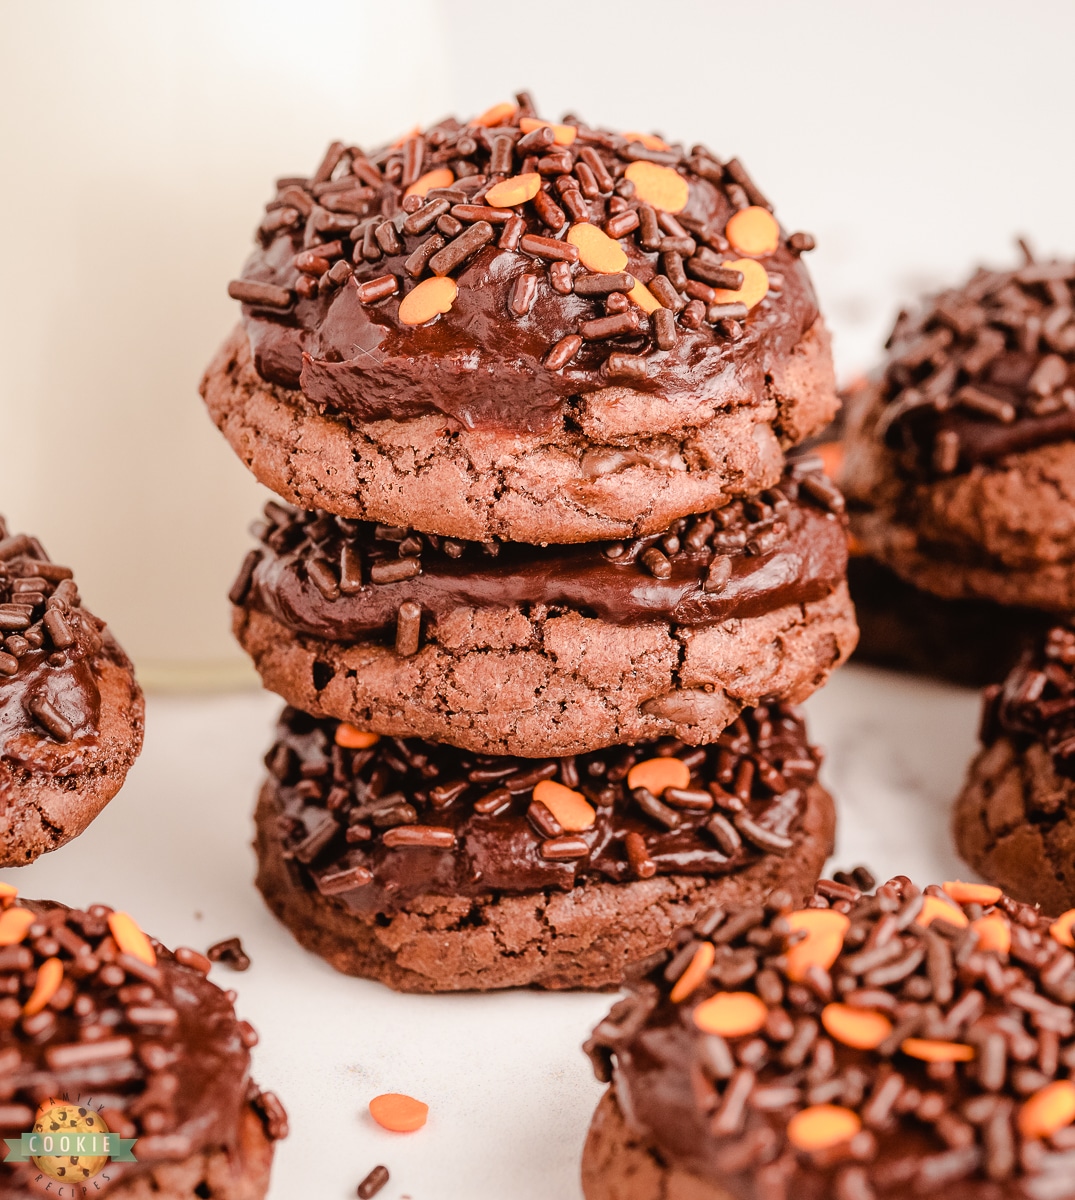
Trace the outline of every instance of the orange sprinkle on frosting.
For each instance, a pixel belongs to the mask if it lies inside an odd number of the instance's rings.
[[[634,184],[637,199],[658,209],[671,213],[677,213],[686,207],[689,197],[689,186],[686,179],[672,168],[642,160],[630,162],[624,173],[626,178]]]
[[[335,744],[345,749],[368,749],[380,741],[380,735],[360,729],[353,725],[346,722],[340,722],[336,729],[334,737]]]
[[[842,949],[845,936],[851,922],[845,914],[829,909],[803,909],[786,914],[786,919],[793,933],[806,932],[806,937],[789,947],[786,956],[786,971],[791,981],[802,982],[811,966],[818,966],[827,971],[834,964]]]
[[[736,1038],[755,1033],[763,1027],[768,1015],[768,1008],[756,994],[748,992],[719,992],[699,1004],[692,1014],[695,1025],[704,1032],[716,1034],[729,1038]]]
[[[691,961],[672,989],[669,997],[673,1003],[679,1003],[689,997],[704,980],[715,959],[715,946],[709,942],[703,942],[698,947]]]
[[[533,799],[545,805],[566,832],[581,832],[591,827],[596,819],[596,811],[583,794],[556,781],[547,779],[539,782],[533,789]]]
[[[404,196],[416,195],[423,198],[432,188],[446,188],[451,186],[455,179],[454,174],[450,168],[445,167],[432,170],[422,175],[404,191]]]
[[[959,881],[948,881],[943,884],[943,889],[957,904],[968,904],[972,903],[984,906],[990,906],[996,904],[1002,897],[1002,890],[998,887],[985,884],[970,883]]]
[[[900,1045],[901,1051],[910,1057],[933,1063],[951,1063],[972,1061],[976,1055],[974,1047],[966,1044],[942,1040],[907,1038]]]
[[[759,206],[751,206],[733,214],[726,226],[725,235],[735,251],[740,254],[754,256],[764,256],[773,254],[778,248],[780,241],[779,226],[769,211]]]
[[[628,771],[627,784],[629,789],[645,788],[659,797],[668,787],[681,788],[688,788],[690,784],[690,770],[683,761],[672,756],[660,756],[637,763]]]
[[[424,324],[445,313],[450,311],[458,293],[458,287],[454,279],[447,276],[435,276],[422,280],[404,297],[399,306],[399,319],[402,324],[414,326]]]
[[[876,1049],[891,1035],[893,1028],[892,1022],[884,1014],[874,1010],[857,1008],[840,1003],[830,1003],[822,1010],[821,1017],[822,1024],[828,1033],[836,1040],[855,1049],[868,1050]]]
[[[788,1139],[797,1149],[807,1152],[817,1152],[848,1142],[859,1133],[862,1127],[861,1117],[851,1109],[829,1104],[819,1104],[801,1110],[793,1115],[788,1123],[787,1130]]]
[[[42,1011],[57,992],[64,978],[64,966],[59,958],[53,957],[46,960],[39,968],[33,990],[22,1010],[23,1016],[32,1016]]]
[[[108,918],[109,929],[120,951],[150,966],[157,965],[157,956],[148,938],[131,916],[123,912],[112,912]]]
[[[576,126],[552,123],[538,118],[524,117],[519,120],[519,128],[525,134],[543,127],[550,127],[554,134],[554,144],[565,147],[572,145],[576,139],[578,130]]]
[[[0,946],[14,945],[22,942],[35,919],[35,915],[29,908],[13,907],[0,912]]]
[[[923,927],[929,927],[934,921],[939,919],[959,927],[965,927],[969,925],[969,919],[963,911],[954,904],[933,895],[925,895],[923,905],[916,919],[916,924]]]
[[[1028,1098],[1019,1110],[1017,1121],[1020,1133],[1027,1139],[1043,1139],[1051,1136],[1072,1123],[1075,1118],[1075,1083],[1069,1080],[1057,1080],[1043,1087]]]

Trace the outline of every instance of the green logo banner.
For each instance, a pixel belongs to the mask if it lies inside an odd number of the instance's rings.
[[[23,1133],[19,1139],[5,1139],[9,1152],[6,1161],[10,1163],[25,1162],[37,1157],[64,1156],[109,1157],[115,1162],[137,1162],[133,1149],[136,1139],[123,1139],[118,1134],[66,1132],[60,1133],[35,1133]]]

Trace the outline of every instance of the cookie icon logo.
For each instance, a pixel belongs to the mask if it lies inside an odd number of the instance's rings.
[[[96,1152],[108,1146],[110,1130],[101,1115],[91,1108],[48,1100],[39,1111],[33,1129],[41,1149],[48,1152],[32,1156],[32,1161],[42,1173],[52,1179],[73,1184],[82,1184],[98,1175],[110,1161],[109,1153]]]

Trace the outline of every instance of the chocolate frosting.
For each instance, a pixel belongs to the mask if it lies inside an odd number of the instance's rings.
[[[46,770],[61,760],[69,771],[81,747],[91,748],[97,736],[101,702],[93,662],[101,652],[104,624],[83,608],[70,569],[52,563],[36,538],[10,534],[0,516],[0,757],[23,767]]]
[[[780,236],[776,250],[758,257],[769,273],[769,294],[747,314],[719,307],[737,297],[705,291],[716,269],[741,257],[725,236],[727,221],[740,208],[769,205],[736,159],[723,164],[703,147],[667,146],[658,139],[591,129],[572,119],[573,143],[532,148],[518,125],[532,115],[525,102],[491,125],[450,119],[370,154],[335,142],[313,177],[283,179],[258,231],[258,244],[231,293],[240,299],[257,371],[266,381],[300,391],[314,405],[360,422],[441,414],[459,428],[546,431],[570,412],[570,398],[614,384],[707,402],[762,396],[767,372],[789,353],[818,316],[814,294],[798,253],[814,244],[806,235]],[[616,216],[626,228],[611,227],[633,281],[651,287],[659,274],[656,291],[676,315],[658,339],[656,320],[638,307],[638,327],[611,337],[588,337],[584,322],[606,315],[607,294],[584,294],[586,271],[576,262],[555,284],[546,246],[535,251],[525,237],[551,239],[563,251],[569,227],[584,221],[602,228]],[[433,237],[454,256],[458,236],[474,238],[480,216],[472,206],[486,209],[488,241],[458,265],[433,266],[459,285],[451,310],[424,325],[406,325],[399,320],[400,302],[432,269],[410,257]],[[650,210],[645,221],[632,227],[642,201],[625,172],[640,160],[674,172],[687,183],[687,204],[676,213]],[[485,192],[507,176],[540,173],[540,197],[509,209],[520,220],[508,228],[509,211],[484,204]],[[428,208],[409,222],[405,189],[431,171],[447,169],[452,183],[423,193]],[[550,348],[581,332],[584,339],[565,364],[548,361]],[[364,302],[361,285],[388,277],[392,295]],[[512,312],[516,286],[522,275],[534,276],[534,293]]]
[[[1048,443],[1065,441],[1075,436],[1075,319],[1075,263],[1028,260],[1021,268],[1003,272],[980,269],[965,286],[933,296],[916,314],[902,313],[890,338],[888,358],[881,381],[879,435],[898,453],[903,469],[913,476],[948,474]]]
[[[677,521],[664,533],[625,542],[540,547],[516,543],[467,543],[289,509],[270,501],[255,558],[247,562],[231,597],[265,613],[297,633],[337,642],[350,642],[394,633],[401,603],[416,603],[433,623],[460,607],[564,606],[618,625],[657,621],[696,626],[761,615],[783,606],[821,600],[846,577],[847,543],[841,496],[815,469],[814,459],[802,459],[789,469],[780,487],[750,501],[739,501],[711,513]],[[402,580],[376,582],[380,572],[402,562],[420,565],[420,573]],[[353,567],[344,567],[344,555],[361,564],[362,586],[356,584]]]
[[[709,1182],[734,1200],[822,1200],[851,1197],[903,1200],[926,1195],[961,1200],[1064,1200],[1075,1195],[1075,1127],[1070,1124],[1041,1139],[1024,1137],[1018,1118],[1027,1099],[1070,1072],[1075,1052],[1075,958],[1050,934],[1050,920],[994,891],[996,901],[954,903],[937,887],[924,894],[900,876],[867,896],[851,885],[823,880],[811,905],[836,908],[850,919],[841,948],[828,970],[818,965],[799,983],[788,978],[787,948],[796,941],[781,897],[766,910],[712,912],[647,965],[586,1046],[600,1080],[611,1081],[625,1118],[662,1160]],[[694,1015],[705,1001],[722,990],[760,996],[769,1015],[757,1033],[725,1038],[699,1028]],[[821,1104],[849,1110],[862,1126],[850,1139],[821,1152],[800,1149],[789,1134],[789,1123],[802,1110]],[[885,1016],[892,1031],[876,1050],[852,1048],[836,1035],[843,1026],[827,1006],[835,1003]],[[713,966],[674,1002],[670,993],[705,941],[716,946]],[[993,916],[1011,931],[1011,954],[981,948],[975,921]],[[910,1038],[972,1048],[970,1062],[928,1063]]]
[[[984,692],[981,737],[984,745],[989,746],[1006,736],[1022,750],[1033,744],[1045,746],[1059,775],[1075,780],[1075,630],[1070,623],[1053,626],[1027,650],[1002,684],[989,687]]]
[[[136,1163],[110,1163],[88,1186],[96,1195],[154,1170],[161,1162],[180,1161],[206,1150],[239,1154],[242,1122],[251,1103],[262,1116],[269,1138],[286,1136],[286,1116],[275,1096],[260,1093],[249,1077],[250,1047],[258,1040],[249,1024],[236,1018],[230,997],[205,977],[211,964],[200,954],[187,950],[169,951],[154,941],[156,966],[121,951],[109,930],[110,909],[98,905],[85,912],[50,903],[15,903],[37,915],[22,940],[0,949],[0,1118],[3,1137],[31,1131],[39,1105],[54,1097],[102,1114],[111,1132],[136,1139]],[[65,973],[52,1002],[35,1014],[23,1013],[43,963],[51,958],[61,961]],[[0,1164],[0,1192],[20,1196],[38,1171],[33,1164]]]
[[[804,790],[815,784],[818,758],[808,744],[802,720],[787,706],[775,705],[745,713],[714,745],[695,748],[670,739],[556,760],[485,756],[417,739],[375,739],[367,749],[348,749],[338,744],[353,728],[285,708],[267,763],[286,856],[301,882],[359,913],[392,913],[419,895],[478,896],[571,888],[594,878],[621,883],[658,874],[725,875],[757,861],[764,855],[789,853],[804,810]],[[550,779],[580,794],[593,811],[593,824],[577,833],[556,826],[534,801],[534,787]],[[631,787],[630,768],[641,761],[677,757],[690,769],[685,796],[666,792],[662,799]],[[565,837],[580,843],[573,858],[553,857]],[[645,855],[628,856],[627,838],[637,834]],[[404,838],[438,844],[393,845]]]

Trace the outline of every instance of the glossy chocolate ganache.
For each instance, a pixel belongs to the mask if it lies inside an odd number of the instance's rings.
[[[134,1140],[135,1163],[111,1162],[89,1179],[81,1163],[72,1163],[70,1177],[33,1184],[40,1172],[33,1162],[0,1164],[0,1195],[103,1195],[120,1182],[134,1182],[168,1163],[180,1162],[202,1152],[225,1151],[237,1173],[243,1170],[244,1121],[255,1112],[269,1140],[287,1136],[287,1118],[277,1098],[259,1090],[250,1077],[250,1050],[258,1038],[249,1024],[236,1018],[231,996],[206,979],[211,963],[197,951],[179,948],[173,953],[146,937],[130,917],[100,905],[81,912],[57,904],[16,901],[9,891],[0,902],[0,1138],[16,1138],[32,1130],[39,1107],[54,1097],[71,1103],[84,1122],[102,1117],[110,1132]]]
[[[599,1079],[612,1082],[617,1109],[644,1147],[651,1172],[654,1156],[710,1185],[694,1194],[745,1200],[901,1200],[941,1196],[956,1200],[1068,1200],[1075,1195],[1075,961],[1071,911],[1056,922],[990,886],[952,882],[920,889],[903,875],[866,894],[848,883],[822,880],[808,908],[795,910],[780,896],[767,909],[713,910],[648,964],[587,1045]],[[613,1115],[605,1100],[591,1132],[596,1171],[606,1169],[613,1150],[602,1139],[602,1123]],[[612,1195],[590,1182],[586,1196]]]
[[[818,317],[815,297],[799,255],[814,245],[808,234],[785,235],[771,215],[771,206],[737,159],[722,161],[701,145],[688,150],[653,135],[594,129],[572,116],[555,126],[537,118],[526,95],[467,121],[448,119],[371,152],[335,142],[313,175],[280,179],[257,232],[257,246],[229,293],[241,302],[256,369],[266,381],[301,392],[312,404],[362,422],[440,413],[462,428],[546,431],[570,411],[570,397],[614,385],[699,400],[735,395],[737,404],[764,395],[766,373],[789,354]]]
[[[102,649],[103,623],[83,608],[71,569],[51,562],[37,538],[24,534],[11,534],[0,516],[0,756],[26,766],[46,765],[50,747],[94,739],[98,727],[101,699],[92,661]]]
[[[1034,447],[1075,438],[1075,262],[1041,262],[1027,256],[1027,262],[1008,272],[980,269],[963,287],[940,293],[914,313],[902,312],[890,338],[888,359],[880,384],[881,410],[875,430],[899,454],[902,467],[911,475],[945,476]]]
[[[286,859],[305,885],[361,914],[392,913],[420,895],[476,896],[573,887],[591,880],[622,882],[662,875],[724,875],[769,856],[790,853],[803,815],[806,790],[815,785],[819,755],[808,743],[803,722],[792,708],[774,705],[746,712],[713,745],[693,748],[673,738],[564,758],[534,759],[480,755],[423,740],[380,738],[340,722],[285,709],[267,760],[270,774],[263,800],[276,820]]]
[[[267,504],[265,521],[256,529],[262,545],[249,555],[231,594],[232,601],[265,612],[296,633],[331,641],[350,642],[396,634],[401,606],[416,605],[426,626],[460,607],[563,606],[617,625],[656,621],[693,626],[762,615],[789,604],[816,601],[826,597],[846,578],[847,542],[842,496],[820,471],[820,459],[804,457],[792,462],[780,486],[754,498],[676,522],[665,533],[627,541],[538,547],[519,543],[470,543],[288,508],[274,501]]]

